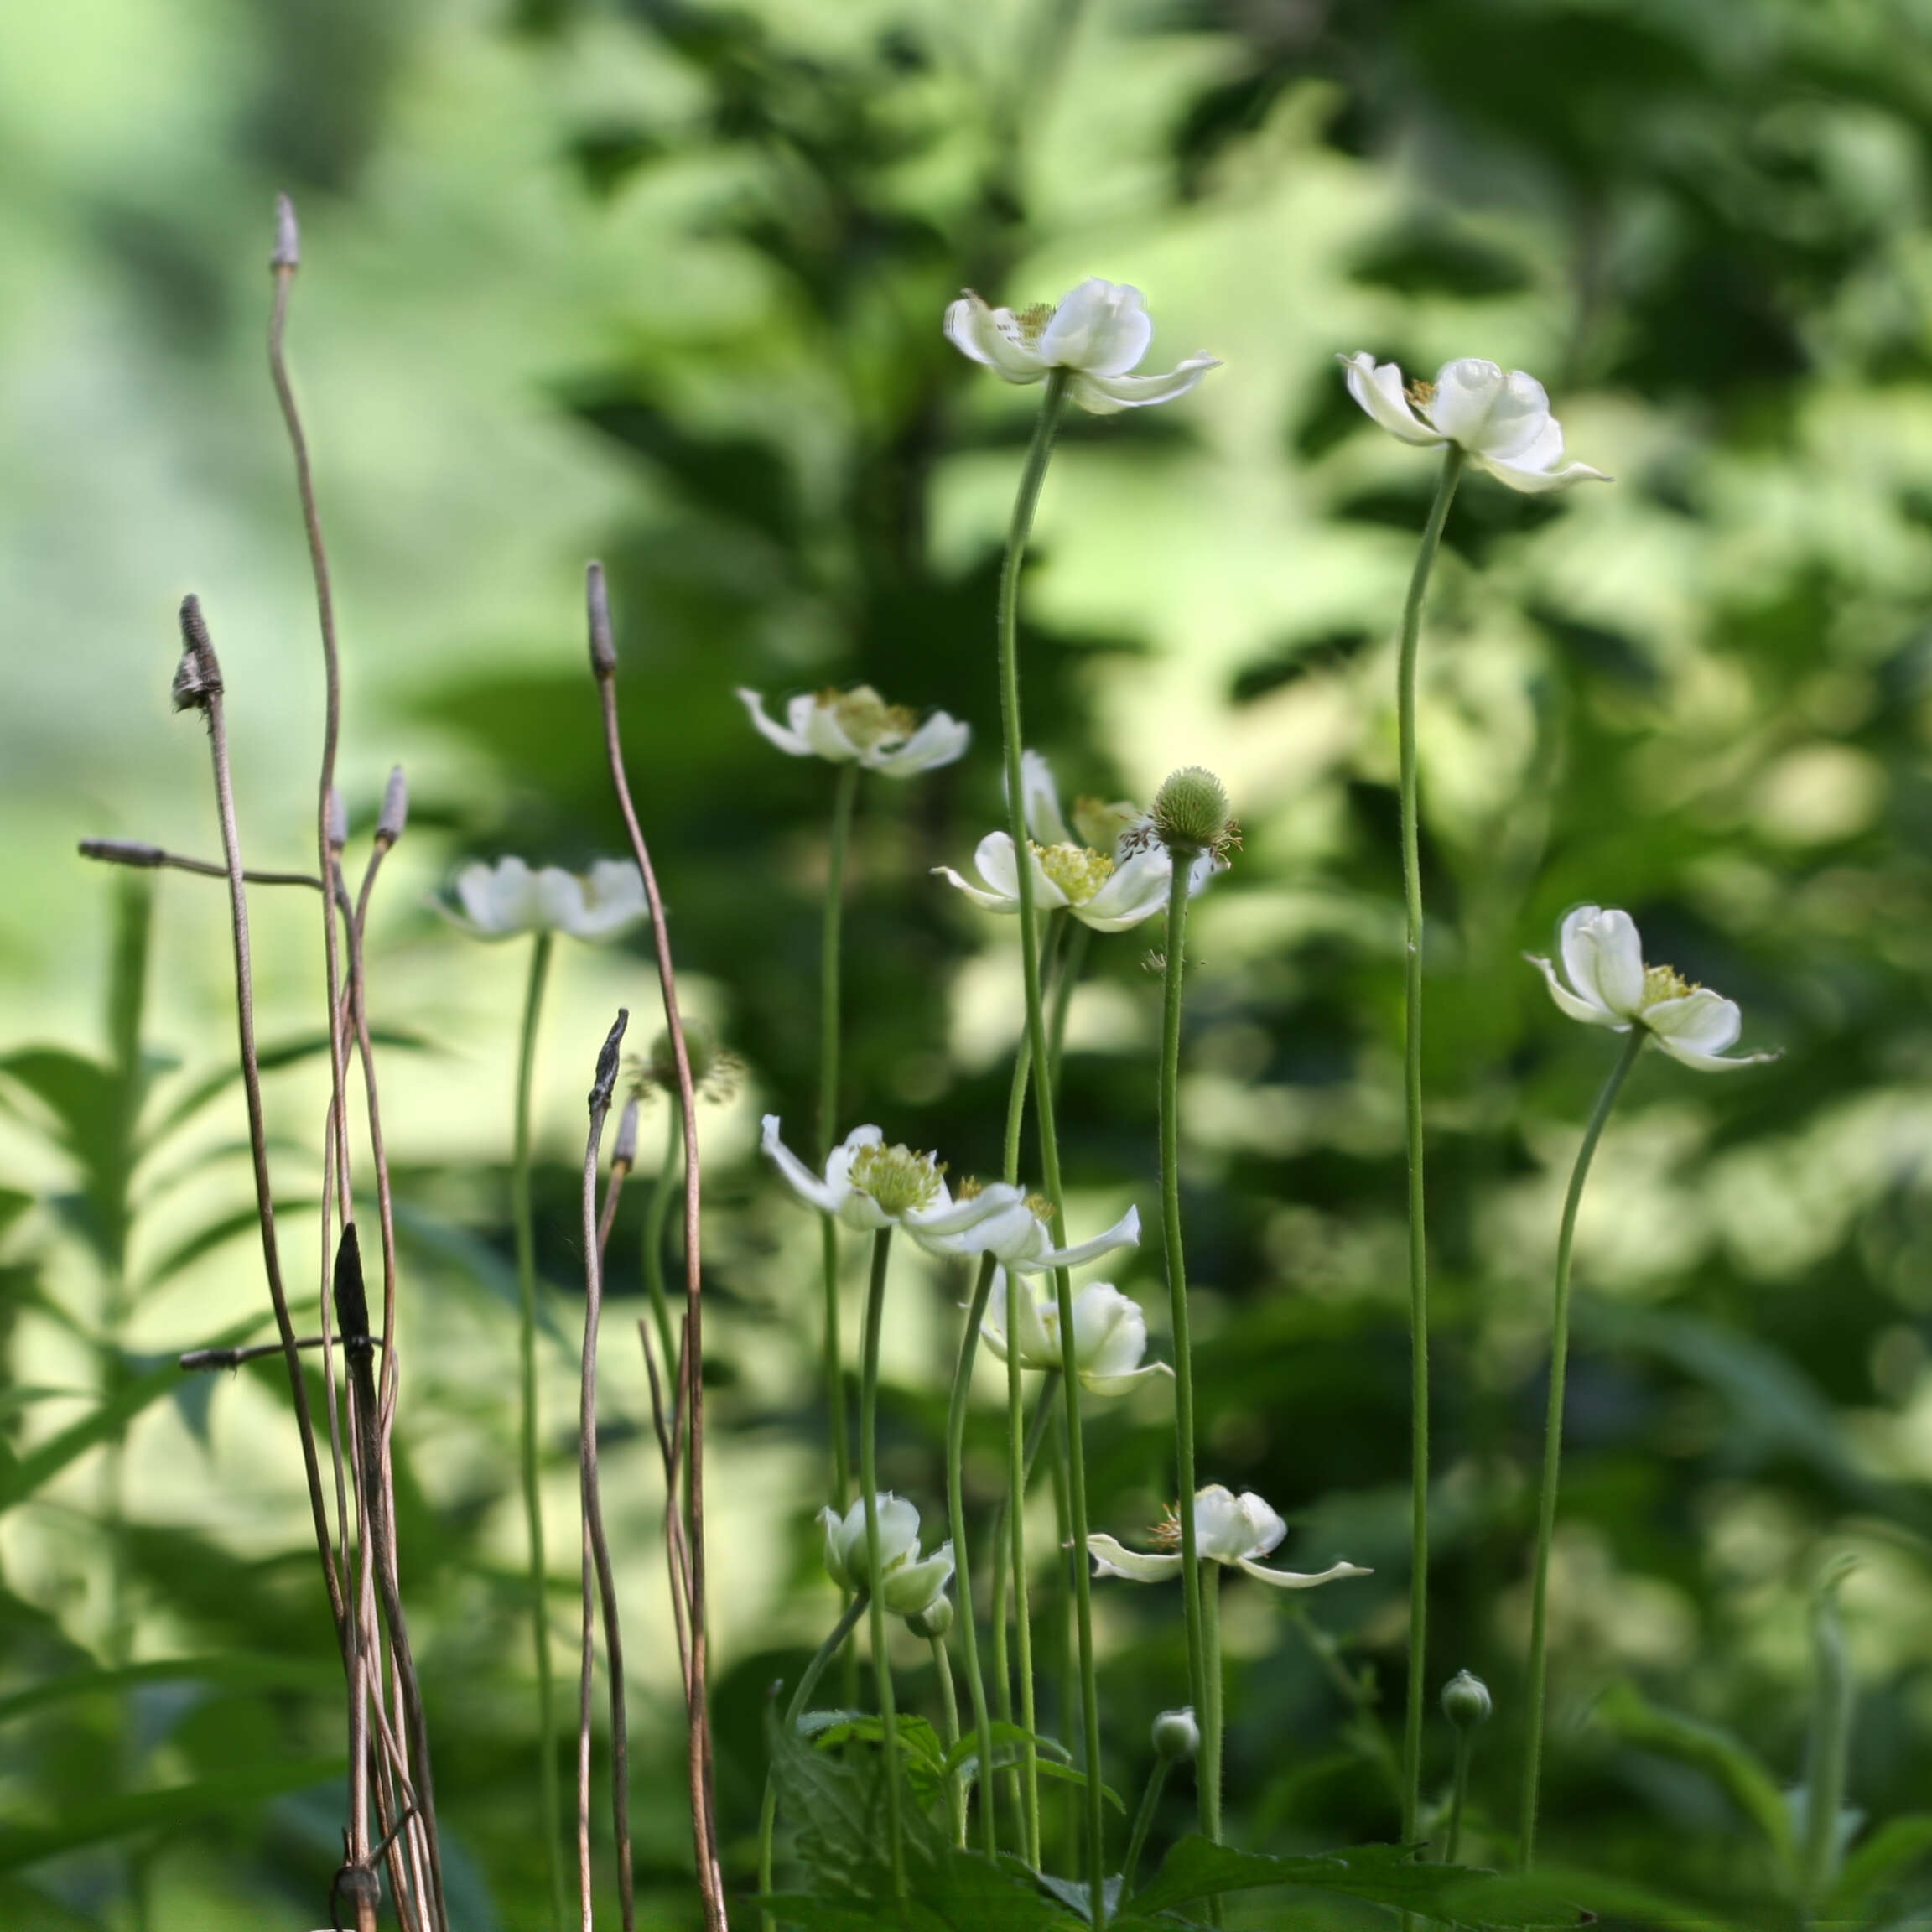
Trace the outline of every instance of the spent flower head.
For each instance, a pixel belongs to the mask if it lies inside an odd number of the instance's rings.
[[[738,1055],[719,1046],[712,1030],[701,1022],[688,1020],[683,1022],[685,1047],[694,1090],[699,1098],[723,1104],[735,1098],[741,1088],[746,1068]],[[675,1095],[678,1086],[675,1056],[668,1031],[660,1029],[646,1056],[632,1057],[626,1067],[632,1090],[640,1098],[658,1091]]]
[[[888,776],[905,778],[953,762],[963,753],[970,737],[970,728],[940,709],[921,723],[912,709],[889,704],[869,684],[843,691],[830,689],[795,696],[787,702],[783,724],[766,715],[761,694],[741,688],[736,692],[758,732],[791,756],[817,756],[834,763],[853,763]]]
[[[1149,813],[1146,831],[1176,856],[1191,858],[1206,852],[1224,860],[1228,848],[1239,845],[1239,834],[1231,818],[1228,794],[1217,776],[1201,766],[1188,766],[1173,771],[1157,791]]]
[[[1200,1558],[1234,1568],[1275,1588],[1298,1590],[1372,1572],[1343,1560],[1318,1573],[1300,1573],[1271,1569],[1258,1561],[1275,1550],[1285,1535],[1285,1522],[1257,1494],[1250,1490],[1238,1496],[1221,1484],[1212,1484],[1197,1491],[1193,1503],[1197,1547]],[[1130,1551],[1111,1536],[1096,1533],[1086,1538],[1096,1577],[1114,1576],[1148,1583],[1170,1580],[1181,1573],[1182,1529],[1176,1509],[1151,1530],[1151,1539],[1165,1546],[1158,1552]]]

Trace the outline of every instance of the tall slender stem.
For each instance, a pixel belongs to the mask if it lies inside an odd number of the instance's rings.
[[[861,766],[854,760],[840,766],[835,790],[829,839],[828,876],[821,937],[820,1072],[817,1150],[821,1169],[837,1137],[840,1076],[842,919],[845,864]],[[823,1359],[828,1423],[832,1445],[832,1506],[842,1514],[849,1500],[850,1478],[849,1430],[840,1333],[838,1233],[836,1219],[828,1213],[820,1218],[823,1300]]]
[[[1471,1729],[1457,1727],[1455,1739],[1451,1807],[1446,1828],[1443,1858],[1446,1864],[1454,1865],[1457,1860],[1466,1799],[1473,1734]]]
[[[1121,1873],[1120,1893],[1123,1903],[1131,1895],[1140,1857],[1171,1768],[1171,1760],[1164,1755],[1156,1756],[1134,1820]]]
[[[997,1852],[993,1772],[993,1737],[990,1716],[979,1660],[963,1495],[963,1470],[967,1410],[979,1342],[997,1264],[989,1253],[982,1257],[962,1339],[950,1396],[947,1431],[946,1473],[949,1524],[957,1574],[958,1631],[980,1756],[979,1822],[982,1846],[989,1856]],[[936,1651],[943,1664],[943,1645],[935,1639]],[[952,1693],[949,1674],[946,1680],[948,1696]]]
[[[1204,1833],[1218,1842],[1221,1834],[1221,1807],[1224,1717],[1219,1614],[1219,1566],[1210,1563],[1200,1582],[1203,1675],[1208,1701],[1201,1713],[1202,1740],[1197,1763]]]
[[[943,1639],[934,1636],[929,1641],[941,1701],[941,1741],[948,1757],[960,1741],[960,1728],[957,1699],[948,1654]],[[959,1848],[964,1849],[968,1832],[963,1770],[955,1769],[948,1779],[946,1796],[953,1841]],[[990,1806],[982,1806],[989,1814]],[[982,1766],[988,1762],[983,1755]]]
[[[1598,1141],[1624,1083],[1648,1039],[1644,1028],[1633,1026],[1598,1097],[1579,1148],[1565,1201],[1556,1255],[1550,1379],[1533,1583],[1524,1774],[1521,1812],[1520,1857],[1525,1870],[1533,1863],[1545,1722],[1548,1574],[1558,1498],[1568,1342],[1571,1267],[1575,1226],[1583,1189]]]
[[[1028,1037],[1034,1066],[1044,1071],[1051,1066],[1040,952],[1038,914],[1024,811],[1023,738],[1017,643],[1019,584],[1031,529],[1066,397],[1067,374],[1059,369],[1052,372],[1017,494],[1000,580],[998,616],[1002,723],[1010,828],[1015,848]],[[1067,1270],[1055,1270],[1068,1428],[1070,1526],[1075,1553],[1075,1598],[1087,1779],[1084,1788],[1088,1870],[1096,1928],[1104,1925],[1104,1821],[1090,1579],[1085,1553],[1088,1523],[1072,1286]],[[1052,1081],[1044,1077],[1033,1080],[1042,1178],[1057,1238],[1064,1239],[1063,1193],[1055,1124]]]
[[[1022,1443],[1023,1395],[1021,1368],[1016,1348],[1009,1343],[1007,1366],[1008,1416],[1009,1420],[1007,1523],[1015,1613],[1015,1660],[1020,1693],[1021,1744],[1018,1787],[1024,1856],[1036,1870],[1041,1858],[1038,1764],[1036,1696],[1033,1663],[1025,1527],[1025,1498],[1031,1458]],[[1045,1418],[1048,1409],[1043,1394],[1038,1413]]]
[[[540,1483],[540,1424],[537,1367],[538,1291],[532,1187],[531,1120],[537,1045],[553,937],[544,931],[532,941],[519,1047],[512,1174],[512,1207],[519,1288],[520,1462],[527,1546],[528,1587],[538,1688],[539,1789],[554,1924],[560,1928],[567,1919],[567,1865],[562,1835],[561,1788],[556,1758],[557,1719],[548,1624],[547,1577]]]
[[[892,1228],[886,1225],[875,1232],[863,1330],[860,1437],[861,1496],[864,1508],[867,1578],[876,1580],[881,1574],[876,1461],[876,1415],[880,1337]],[[891,1865],[896,1888],[903,1893],[905,1877],[896,1711],[882,1592],[870,1591],[869,1627],[881,1728],[882,1763]]]
[[[1421,615],[1427,587],[1464,459],[1459,445],[1447,446],[1405,604],[1398,671],[1398,714],[1402,863],[1406,922],[1405,953],[1405,1101],[1408,1176],[1409,1258],[1411,1344],[1411,1575],[1401,1815],[1403,1841],[1414,1842],[1419,1813],[1426,1660],[1428,1579],[1429,1370],[1422,1072],[1423,915],[1419,846],[1416,668]]]
[[[1169,1286],[1176,1391],[1176,1448],[1180,1506],[1183,1593],[1190,1700],[1205,1723],[1211,1741],[1204,1743],[1197,1783],[1201,1828],[1212,1840],[1218,1837],[1218,1786],[1211,1774],[1218,1741],[1212,1738],[1213,1694],[1208,1680],[1202,1580],[1194,1504],[1197,1486],[1195,1458],[1196,1431],[1190,1326],[1180,1201],[1178,1075],[1190,863],[1186,854],[1174,854],[1171,863],[1166,929],[1159,1119],[1164,1256]]]

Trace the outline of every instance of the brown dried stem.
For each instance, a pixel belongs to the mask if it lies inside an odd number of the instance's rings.
[[[226,865],[179,854],[141,841],[92,837],[79,840],[79,854],[89,859],[137,869],[169,868],[199,875],[222,879],[229,876]],[[314,874],[247,869],[242,876],[249,884],[304,886],[319,891],[323,881]]]
[[[684,1136],[686,1310],[681,1363],[685,1425],[688,1433],[685,1498],[690,1659],[688,1685],[688,1758],[695,1851],[708,1932],[728,1932],[728,1915],[714,1828],[706,1651],[700,1176],[694,1085],[677,996],[675,974],[658,886],[625,772],[615,683],[616,662],[604,571],[595,561],[588,568],[586,585],[591,664],[599,698],[608,765],[648,904],[666,1026],[673,1057]],[[679,1501],[674,1488],[667,1498],[667,1513],[676,1514]]]

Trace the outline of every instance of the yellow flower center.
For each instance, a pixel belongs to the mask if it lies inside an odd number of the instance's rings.
[[[1015,318],[1023,341],[1029,347],[1036,346],[1045,330],[1056,312],[1057,304],[1042,303],[1034,304],[1015,313]]]
[[[1024,1203],[1027,1209],[1036,1218],[1050,1226],[1052,1219],[1052,1204],[1043,1195],[1034,1193],[1026,1196]]]
[[[1091,899],[1115,869],[1113,859],[1091,848],[1067,843],[1043,846],[1033,842],[1030,847],[1048,879],[1061,891],[1071,905],[1083,905]]]
[[[861,750],[871,750],[882,744],[902,741],[911,735],[917,725],[917,715],[910,708],[887,704],[872,687],[862,685],[844,693],[830,690],[818,693],[817,701],[821,709],[830,710],[847,737]]]
[[[1665,1001],[1682,998],[1699,989],[1696,983],[1689,982],[1672,967],[1663,965],[1646,965],[1640,1010],[1645,1010]]]
[[[1405,392],[1411,405],[1419,409],[1426,410],[1435,402],[1436,385],[1428,382],[1417,379],[1409,382]]]
[[[916,1153],[901,1143],[886,1146],[875,1142],[861,1149],[852,1161],[849,1175],[852,1187],[870,1197],[887,1214],[895,1217],[928,1206],[938,1192],[945,1168],[930,1155]]]

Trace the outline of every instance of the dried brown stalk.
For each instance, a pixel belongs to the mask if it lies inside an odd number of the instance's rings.
[[[605,575],[600,563],[588,567],[586,588],[590,657],[612,782],[644,886],[651,918],[666,1027],[673,1052],[684,1133],[686,1313],[681,1366],[688,1445],[685,1497],[690,1659],[688,1682],[688,1763],[698,1872],[708,1932],[729,1932],[722,1873],[715,1850],[708,1698],[705,1600],[700,1171],[694,1087],[677,995],[675,973],[656,875],[631,798],[624,766],[615,684],[616,664]],[[667,1513],[677,1514],[679,1499],[674,1488],[667,1498]]]
[[[139,869],[169,868],[202,876],[226,879],[229,873],[223,864],[179,854],[142,841],[106,838],[86,838],[78,842],[80,855],[95,860]],[[242,876],[249,884],[298,886],[319,891],[323,881],[317,875],[306,873],[247,869]]]

